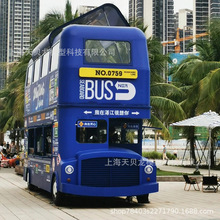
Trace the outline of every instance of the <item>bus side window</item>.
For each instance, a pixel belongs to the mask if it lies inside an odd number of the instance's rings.
[[[44,142],[46,155],[49,156],[51,156],[52,152],[52,127],[50,126],[46,127],[44,129],[44,136],[45,140]]]
[[[29,155],[33,155],[34,153],[34,129],[29,129],[28,132],[28,153]]]
[[[34,81],[35,83],[38,79],[39,80],[40,75],[41,71],[41,58],[39,58],[39,59],[35,61],[35,66],[34,77]]]
[[[28,69],[27,77],[26,86],[29,86],[31,84],[33,75],[33,64],[31,64]]]
[[[58,68],[59,56],[59,48],[60,44],[59,43],[55,45],[52,50],[52,56],[51,60],[52,58],[51,63],[51,72],[57,69]]]
[[[40,77],[42,77],[46,76],[49,70],[49,57],[50,53],[48,51],[45,55],[44,53],[42,65],[42,76]]]
[[[37,128],[36,131],[35,142],[36,140],[36,154],[42,156],[44,153],[43,147],[44,139],[42,131],[42,130],[41,126],[40,128]]]

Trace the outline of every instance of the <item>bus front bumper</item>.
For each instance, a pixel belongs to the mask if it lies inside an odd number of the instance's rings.
[[[143,195],[151,193],[158,192],[159,187],[157,182],[152,182],[154,183],[149,183],[136,186],[122,187],[91,187],[85,186],[75,185],[68,183],[62,183],[61,186],[61,192],[74,195],[85,196],[89,196],[106,197],[110,197],[129,196],[134,196]]]

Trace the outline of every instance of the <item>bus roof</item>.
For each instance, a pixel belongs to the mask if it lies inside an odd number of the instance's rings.
[[[34,60],[36,59],[45,52],[45,50],[49,48],[53,45],[55,37],[67,26],[73,24],[91,25],[108,26],[129,26],[128,22],[126,20],[120,11],[115,5],[111,4],[105,4],[99,7],[98,7],[91,11],[81,16],[62,25],[52,31],[48,36],[44,38],[38,46],[33,50],[32,55],[32,59]]]

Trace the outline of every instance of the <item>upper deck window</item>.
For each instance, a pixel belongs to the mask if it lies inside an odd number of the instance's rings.
[[[42,70],[42,77],[46,76],[48,72],[49,64],[49,55],[50,55],[48,51],[45,55],[44,53],[43,59]]]
[[[59,43],[55,45],[52,50],[52,55],[51,68],[51,72],[57,69],[58,68],[59,54],[59,48],[60,44]]]
[[[39,58],[35,63],[34,79],[34,82],[38,81],[36,80],[39,80],[39,78],[41,70],[41,59]]]
[[[91,40],[87,40],[85,43],[85,58],[86,62],[93,63],[100,63],[121,64],[129,64],[131,61],[131,46],[129,42],[123,41],[111,41]]]
[[[26,86],[29,86],[30,85],[32,81],[33,71],[33,64],[29,66],[28,71]]]

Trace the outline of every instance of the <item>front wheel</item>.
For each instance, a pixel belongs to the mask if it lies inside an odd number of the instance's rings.
[[[138,203],[150,203],[149,198],[149,194],[147,194],[143,195],[137,196],[137,199]]]
[[[54,203],[56,206],[60,206],[62,204],[63,194],[57,190],[57,178],[55,177],[53,178],[52,189],[52,199]]]

